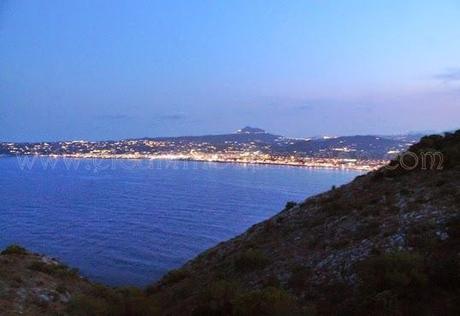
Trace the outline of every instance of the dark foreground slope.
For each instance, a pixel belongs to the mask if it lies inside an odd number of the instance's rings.
[[[25,316],[48,315],[58,316],[71,315],[79,316],[96,315],[112,316],[123,315],[159,315],[158,304],[141,289],[128,287],[122,288],[112,288],[99,284],[93,283],[79,275],[77,270],[69,268],[53,258],[30,252],[19,246],[13,245],[8,247],[0,253],[0,316],[6,316],[21,315]]]
[[[208,250],[179,270],[171,272],[151,289],[153,295],[160,296],[164,311],[171,314],[280,314],[334,314],[431,315],[460,314],[460,130],[453,134],[427,137],[409,149],[413,153],[402,156],[402,164],[396,160],[388,167],[358,178],[349,184],[308,199],[298,205],[290,205],[275,217],[254,226],[242,235]],[[436,154],[442,154],[442,165]]]
[[[34,301],[23,300],[20,308],[47,311],[56,309],[52,302],[58,301],[61,313],[75,315],[415,315],[460,315],[460,299],[460,130],[453,134],[426,137],[409,149],[412,153],[382,169],[357,178],[351,183],[308,199],[298,204],[288,203],[286,209],[270,219],[254,226],[242,235],[220,244],[187,263],[181,269],[172,271],[144,292],[134,289],[110,289],[77,279],[84,284],[74,288],[69,285],[65,302],[59,296],[41,305]],[[17,283],[21,290],[3,291],[4,285],[13,282],[9,273],[0,274],[0,302],[19,301],[23,292],[32,293],[31,284]],[[37,270],[33,273],[49,275],[54,278],[45,282],[61,282],[60,275],[45,269]],[[0,270],[18,258],[7,254],[1,256]],[[444,159],[440,165],[438,152]],[[58,292],[56,284],[51,290]],[[30,264],[22,268],[30,270]]]

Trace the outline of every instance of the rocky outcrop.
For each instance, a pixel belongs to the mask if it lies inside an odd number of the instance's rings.
[[[49,313],[59,313],[65,310],[70,300],[88,291],[92,287],[91,283],[80,277],[76,271],[69,268],[52,258],[37,254],[33,254],[18,246],[10,246],[1,253],[0,258],[0,315],[37,315]]]

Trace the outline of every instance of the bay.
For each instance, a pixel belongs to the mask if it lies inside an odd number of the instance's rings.
[[[9,157],[0,159],[0,248],[16,242],[31,250],[52,256],[77,269],[91,280],[111,285],[130,285],[145,286],[156,280],[169,270],[178,267],[204,250],[243,232],[252,225],[268,218],[282,210],[287,201],[301,201],[310,196],[350,181],[361,172],[349,170],[315,169],[285,166],[253,165],[183,161],[146,160],[74,159],[42,157]]]

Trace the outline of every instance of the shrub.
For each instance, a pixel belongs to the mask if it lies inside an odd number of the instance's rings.
[[[297,266],[292,269],[292,270],[291,274],[288,280],[288,287],[294,290],[295,291],[300,291],[304,290],[311,275],[311,271],[312,270],[307,267],[301,266]]]
[[[425,272],[422,258],[419,254],[400,251],[369,258],[359,265],[358,273],[361,283],[359,290],[358,300],[362,300],[364,309],[368,311],[376,311],[380,310],[384,314],[395,314],[405,304],[412,304],[416,301],[421,299],[423,293],[426,289],[428,282],[428,276]]]
[[[354,237],[355,240],[360,240],[365,238],[369,238],[379,233],[380,231],[380,223],[374,220],[370,220],[370,221],[364,223],[359,226],[353,237]]]
[[[177,270],[172,270],[167,273],[160,282],[164,285],[170,285],[178,282],[188,277],[189,277],[190,274],[187,270],[183,269],[175,269]]]
[[[112,314],[124,315],[149,316],[160,315],[160,305],[154,298],[146,296],[144,291],[139,288],[133,287],[128,287],[118,288],[114,291],[111,289],[105,287],[106,291],[102,290],[98,290],[103,296],[99,297],[104,299],[104,300],[112,303],[110,304],[116,307],[116,308],[112,310]]]
[[[401,195],[406,196],[410,194],[411,192],[411,191],[405,188],[402,188],[400,191]]]
[[[67,292],[68,291],[67,287],[63,284],[59,284],[58,286],[57,284],[56,291],[59,293],[63,294]]]
[[[335,201],[330,201],[332,202],[328,202],[324,207],[325,212],[329,215],[333,215],[333,216],[341,214],[344,210],[344,209],[339,202]]]
[[[76,277],[78,276],[78,269],[72,269],[64,265],[60,264],[51,264],[43,262],[36,261],[31,264],[28,268],[28,269],[45,273],[53,276],[69,278]]]
[[[450,220],[447,224],[447,230],[449,237],[455,240],[460,240],[460,216],[459,216]]]
[[[240,291],[240,284],[235,281],[218,280],[209,284],[207,288],[202,290],[199,295],[199,302],[198,307],[193,310],[193,315],[227,315],[232,314],[232,301],[235,297]]]
[[[409,294],[407,291],[411,288],[419,288],[425,285],[427,280],[423,270],[423,261],[420,255],[413,253],[399,251],[370,258],[362,263],[360,268],[359,275],[366,289],[377,292],[381,292],[386,290],[390,290],[402,295]]]
[[[250,248],[237,256],[234,261],[234,265],[237,270],[241,272],[248,272],[254,270],[261,269],[268,265],[269,260],[262,251],[256,249]]]
[[[241,294],[233,301],[233,306],[234,308],[233,315],[295,315],[301,313],[294,298],[282,289],[269,287],[261,290],[256,290]]]
[[[440,179],[435,182],[435,186],[440,187],[440,186],[444,186],[447,182],[447,181],[443,179]]]
[[[430,223],[426,223],[424,224],[420,224],[416,226],[412,226],[406,233],[407,237],[407,242],[410,247],[414,247],[418,251],[430,251],[434,247],[437,242],[437,238],[435,232],[435,228],[434,224]]]
[[[84,295],[78,295],[72,299],[69,303],[67,308],[67,312],[71,315],[75,315],[81,316],[79,315],[93,316],[110,315],[111,309],[108,303],[100,298],[93,297]]]
[[[19,255],[23,255],[27,254],[27,253],[26,249],[18,245],[13,245],[15,244],[8,246],[6,249],[1,252],[1,255],[12,255],[10,254]]]
[[[123,316],[128,315],[149,316],[158,315],[158,305],[152,300],[147,298],[141,290],[129,287],[114,289],[94,283],[89,293],[77,295],[70,300],[67,310],[68,315],[89,315],[100,316],[104,315],[111,316]]]
[[[274,274],[269,274],[261,283],[263,287],[273,287],[277,288],[281,287],[281,285],[280,281],[276,275]]]
[[[460,259],[456,255],[451,255],[446,258],[442,258],[442,260],[434,260],[430,267],[430,277],[432,284],[438,287],[447,291],[454,293],[460,289]]]
[[[296,206],[297,204],[296,202],[292,201],[288,201],[285,206],[285,210],[291,209],[292,208]]]
[[[336,249],[340,249],[344,248],[350,244],[350,240],[347,238],[340,238],[342,239],[338,239],[331,243],[332,248]]]

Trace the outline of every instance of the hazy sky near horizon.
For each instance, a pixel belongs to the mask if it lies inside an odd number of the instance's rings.
[[[247,125],[263,128],[273,133],[298,137],[320,135],[385,134],[430,130],[440,131],[460,128],[460,2],[456,0],[351,1],[189,1],[14,1],[0,0],[0,141],[30,141],[68,139],[111,139],[135,137],[226,133]]]

